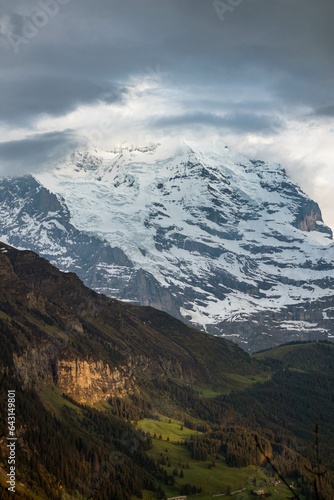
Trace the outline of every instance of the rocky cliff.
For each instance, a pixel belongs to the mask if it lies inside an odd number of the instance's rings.
[[[227,373],[251,376],[262,370],[248,355],[231,342],[216,338],[188,327],[181,322],[166,314],[150,308],[143,308],[124,303],[98,294],[86,288],[75,274],[60,272],[49,263],[30,251],[19,251],[5,244],[0,244],[0,332],[10,349],[16,371],[26,388],[39,387],[44,384],[52,384],[60,390],[77,401],[93,403],[113,397],[124,397],[139,391],[145,382],[158,378],[173,380],[187,385],[202,384],[216,384],[224,387]]]

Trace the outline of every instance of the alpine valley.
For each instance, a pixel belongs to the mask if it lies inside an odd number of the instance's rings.
[[[231,151],[219,141],[196,143],[179,139],[142,148],[124,147],[110,151],[75,152],[67,161],[47,166],[45,170],[32,175],[1,179],[0,184],[0,240],[20,248],[30,249],[47,259],[61,270],[75,272],[89,288],[112,297],[141,305],[150,305],[209,333],[231,339],[249,353],[295,340],[334,339],[334,247],[331,230],[324,224],[319,207],[291,180],[279,164],[251,160]]]
[[[233,342],[196,330],[162,311],[118,301],[88,289],[75,274],[61,272],[32,251],[21,251],[0,242],[0,499],[5,500],[14,498],[29,500],[155,500],[177,497],[211,500],[215,495],[240,500],[250,500],[256,494],[271,496],[276,499],[329,500],[334,499],[334,420],[333,403],[334,381],[334,346],[327,341],[282,346],[251,356]]]

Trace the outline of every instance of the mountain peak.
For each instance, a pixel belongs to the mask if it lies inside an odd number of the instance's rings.
[[[140,147],[123,145],[120,149],[107,152],[78,152],[67,162],[34,177],[40,182],[28,192],[23,180],[16,191],[7,186],[0,207],[1,222],[0,231],[9,243],[37,251],[62,269],[76,272],[90,287],[114,297],[160,308],[213,334],[228,336],[250,351],[298,338],[327,338],[332,332],[331,317],[334,277],[334,248],[331,231],[322,221],[320,209],[286,174],[279,164],[250,160],[230,150],[220,141],[194,141],[176,137],[164,143]],[[29,199],[42,185],[44,197],[57,196],[60,201],[57,213],[41,211],[47,204],[35,205]]]

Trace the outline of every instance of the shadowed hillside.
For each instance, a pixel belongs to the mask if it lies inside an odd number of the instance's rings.
[[[0,498],[10,498],[4,482],[8,468],[6,390],[16,390],[17,498],[60,499],[128,500],[142,498],[158,499],[181,494],[209,497],[213,491],[217,493],[241,489],[240,498],[250,500],[255,484],[274,494],[274,474],[256,450],[253,433],[259,434],[263,448],[280,466],[302,499],[313,499],[313,477],[311,471],[315,463],[312,429],[319,419],[323,462],[329,470],[323,481],[324,498],[333,498],[333,441],[331,433],[334,424],[332,408],[334,347],[326,344],[286,346],[251,357],[233,343],[193,329],[165,313],[149,308],[139,307],[102,296],[86,288],[74,273],[62,273],[32,252],[18,250],[0,243],[0,369],[7,374],[1,391],[0,436]],[[287,492],[283,487],[277,499],[286,498]]]

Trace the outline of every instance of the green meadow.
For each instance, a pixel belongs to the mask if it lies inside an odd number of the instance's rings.
[[[153,447],[147,454],[157,461],[165,463],[163,467],[170,475],[177,468],[176,484],[172,487],[163,485],[163,489],[168,498],[180,495],[180,488],[183,484],[190,483],[198,488],[202,488],[202,492],[194,495],[186,495],[190,498],[199,498],[203,500],[224,497],[239,500],[256,498],[251,492],[255,488],[263,488],[270,493],[275,500],[285,500],[292,496],[284,485],[274,486],[266,486],[270,480],[264,473],[261,467],[251,466],[239,468],[228,467],[223,456],[216,457],[208,456],[207,461],[198,461],[191,459],[191,455],[186,446],[186,441],[198,433],[184,427],[181,431],[181,422],[161,416],[159,420],[144,419],[138,422],[138,428],[151,434]],[[145,491],[144,500],[156,500],[155,494]],[[235,493],[231,495],[226,495],[227,490]],[[180,478],[181,469],[184,477]],[[234,491],[247,488],[240,492]],[[157,437],[153,437],[155,433]],[[254,479],[256,484],[254,487]],[[221,495],[216,497],[213,495]]]

